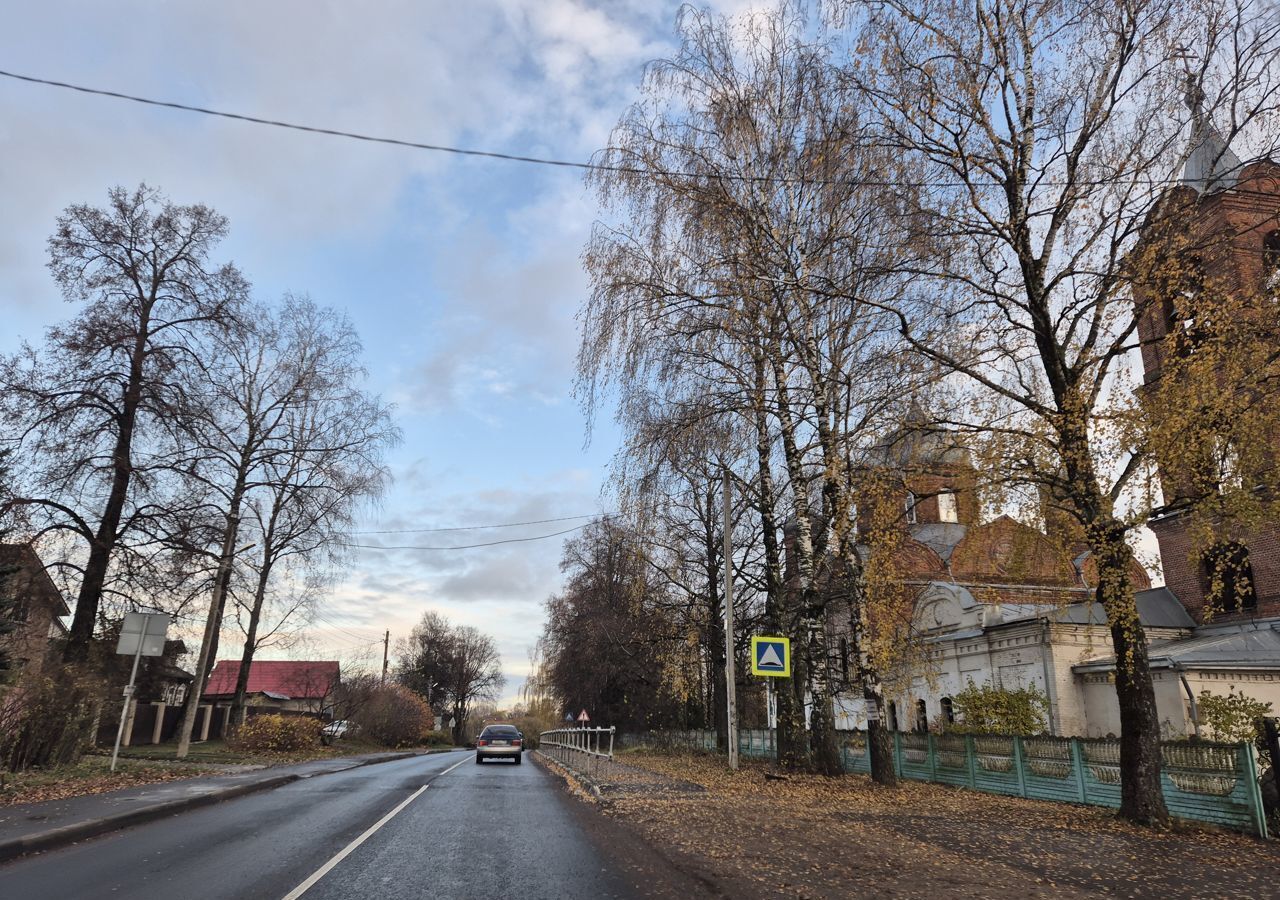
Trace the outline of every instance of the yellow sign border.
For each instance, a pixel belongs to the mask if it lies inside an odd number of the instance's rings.
[[[790,641],[788,637],[755,635],[751,640],[751,668],[752,674],[767,677],[791,677],[791,660]],[[774,644],[781,643],[783,648],[783,657],[784,667],[782,671],[764,670],[757,669],[757,645],[763,642]]]

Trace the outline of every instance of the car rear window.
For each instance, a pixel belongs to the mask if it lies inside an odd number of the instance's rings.
[[[482,735],[495,736],[509,735],[513,736],[519,733],[515,727],[511,726],[488,726],[483,730]]]

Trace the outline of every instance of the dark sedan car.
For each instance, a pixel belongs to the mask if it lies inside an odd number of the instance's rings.
[[[498,758],[514,759],[517,764],[522,762],[523,736],[513,725],[489,725],[484,728],[476,741],[476,763],[480,765],[485,759]]]

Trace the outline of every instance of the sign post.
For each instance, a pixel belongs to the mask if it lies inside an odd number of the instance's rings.
[[[732,770],[738,770],[738,733],[736,695],[733,581],[732,529],[732,497],[729,471],[727,467],[723,470],[723,534],[725,625],[726,652],[725,658],[726,698],[726,724],[729,765]]]
[[[128,718],[140,659],[142,656],[157,657],[163,655],[167,629],[171,621],[167,614],[127,613],[123,623],[117,646],[117,654],[132,654],[134,658],[129,681],[123,692],[124,702],[109,770],[115,772],[125,724]]]

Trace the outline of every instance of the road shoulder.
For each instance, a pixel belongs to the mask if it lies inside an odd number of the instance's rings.
[[[422,751],[404,751],[323,759],[230,775],[215,776],[144,785],[115,791],[28,804],[13,804],[0,808],[0,862],[31,853],[46,851],[117,830],[256,792],[275,788],[301,779],[426,754]]]

